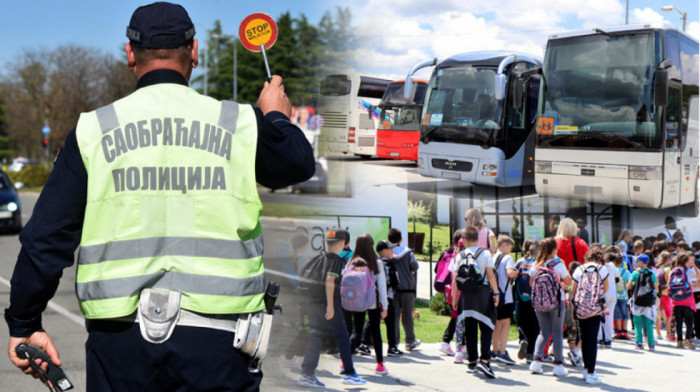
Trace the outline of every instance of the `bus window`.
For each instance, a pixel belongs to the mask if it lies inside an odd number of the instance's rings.
[[[342,96],[350,94],[351,90],[351,81],[347,75],[329,75],[321,82],[320,91],[320,95],[331,96]]]
[[[678,149],[680,145],[680,134],[679,130],[680,120],[680,93],[678,88],[669,87],[668,92],[668,101],[666,109],[666,149]]]

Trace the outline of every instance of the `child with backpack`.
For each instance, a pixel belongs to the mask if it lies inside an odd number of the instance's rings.
[[[511,359],[506,349],[511,320],[513,315],[515,306],[513,298],[512,281],[517,275],[514,262],[510,254],[515,244],[509,235],[499,234],[497,242],[497,251],[495,255],[495,265],[494,267],[500,294],[499,304],[497,308],[497,319],[494,330],[493,341],[492,358],[499,362],[509,365],[515,365],[515,361]]]
[[[531,363],[533,359],[535,344],[540,329],[531,299],[530,272],[534,264],[539,253],[539,245],[537,241],[529,239],[524,242],[522,248],[524,257],[516,262],[515,269],[518,273],[514,283],[514,289],[516,300],[516,308],[515,312],[520,338],[518,354],[519,359],[526,359],[527,363]]]
[[[369,327],[371,332],[377,364],[374,373],[381,375],[389,373],[384,365],[382,341],[380,328],[381,320],[387,316],[388,306],[386,287],[386,277],[384,273],[384,269],[379,267],[372,237],[368,234],[362,234],[357,238],[353,257],[349,261],[341,283],[341,298],[344,302],[344,308],[353,312],[354,329],[351,339],[351,345],[360,345],[366,312],[369,317]],[[354,278],[358,283],[352,288],[362,288],[361,292],[356,289],[350,296],[350,291],[345,292],[345,282]],[[345,306],[348,302],[358,306],[354,307]],[[363,301],[363,295],[369,299]],[[362,266],[358,272],[357,266]]]
[[[583,363],[581,348],[580,336],[577,323],[574,314],[573,304],[574,292],[570,290],[567,297],[569,301],[566,308],[566,313],[564,322],[566,339],[569,347],[568,357],[573,367],[580,367]],[[573,277],[574,273],[581,265],[579,262],[573,261],[569,266],[569,275]]]
[[[654,321],[656,317],[655,298],[658,291],[658,281],[656,276],[649,270],[650,258],[647,254],[642,254],[637,257],[637,269],[632,274],[628,287],[633,293],[630,302],[635,332],[635,349],[642,350],[643,346],[644,333],[646,330],[647,338],[647,343],[650,351],[655,350],[654,329]]]
[[[445,295],[447,303],[452,304],[451,298],[453,289],[452,284],[452,275],[450,271],[450,267],[454,261],[455,257],[461,251],[459,244],[462,239],[461,230],[454,233],[452,240],[452,245],[441,254],[435,269],[435,276],[434,287],[436,291]],[[451,347],[451,341],[456,330],[458,309],[453,309],[452,315],[443,335],[443,342],[439,350],[443,353],[449,356],[455,356],[455,352]],[[456,348],[459,352],[462,342],[462,335],[460,332],[456,342]],[[459,358],[461,364],[461,352]]]
[[[535,357],[529,368],[532,373],[543,374],[542,358],[548,338],[552,336],[554,363],[553,375],[558,376],[564,376],[569,374],[563,366],[563,328],[566,300],[564,290],[569,289],[572,281],[566,266],[561,260],[557,259],[557,241],[553,238],[546,238],[540,244],[540,253],[531,273],[532,300],[539,324],[540,330],[535,346]]]
[[[386,329],[388,347],[387,356],[392,357],[398,357],[404,354],[398,347],[398,341],[396,340],[393,301],[393,296],[398,288],[399,282],[399,278],[398,271],[395,265],[394,254],[389,241],[385,240],[381,240],[377,243],[376,250],[384,263],[384,269],[387,280],[387,293],[388,309],[387,316],[384,320]],[[365,339],[369,343],[369,338]]]
[[[457,322],[464,322],[468,361],[468,373],[474,373],[477,369],[489,378],[496,378],[490,366],[490,348],[500,294],[495,276],[493,259],[488,251],[478,247],[479,234],[476,228],[469,225],[464,231],[464,238],[466,249],[460,252],[456,258],[451,270],[453,278],[452,285],[461,291],[459,298],[453,297],[453,308],[458,308],[458,300],[462,308]],[[478,332],[481,336],[481,357],[477,354]]]
[[[600,247],[593,247],[585,256],[586,263],[578,267],[573,274],[573,313],[578,323],[578,327],[581,340],[581,349],[585,369],[584,374],[584,381],[589,384],[597,384],[602,383],[595,370],[597,355],[597,339],[602,317],[606,310],[606,300],[605,296],[609,289],[609,271],[605,266],[605,255]]]
[[[656,265],[657,275],[657,279],[659,282],[659,288],[660,294],[659,309],[661,316],[666,328],[667,339],[671,341],[675,341],[675,319],[673,316],[673,304],[671,299],[668,294],[668,279],[673,266],[673,262],[671,259],[671,254],[667,251],[662,251],[658,257],[658,261]],[[657,339],[661,340],[662,336],[657,333]]]
[[[677,255],[673,269],[670,274],[668,284],[668,288],[669,296],[673,303],[673,311],[676,321],[676,327],[677,347],[694,350],[695,346],[692,341],[693,335],[693,330],[694,314],[696,310],[696,304],[691,287],[700,287],[700,283],[698,283],[696,278],[697,268],[695,265],[695,259],[692,253],[688,252],[682,252]],[[683,337],[683,322],[686,326],[685,341]]]
[[[630,312],[628,302],[629,298],[627,289],[627,285],[631,278],[631,272],[627,270],[622,255],[620,255],[615,257],[614,263],[617,269],[618,276],[615,280],[615,283],[617,299],[614,312],[615,334],[614,339],[630,340],[631,338],[627,330],[627,324],[630,318]]]

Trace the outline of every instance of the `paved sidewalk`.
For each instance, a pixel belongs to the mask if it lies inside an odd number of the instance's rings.
[[[467,390],[490,391],[504,391],[508,387],[533,387],[538,391],[555,391],[563,389],[567,392],[597,389],[608,391],[634,392],[672,390],[693,390],[688,387],[697,384],[697,371],[700,367],[700,350],[694,351],[675,349],[675,342],[662,341],[657,344],[657,352],[635,351],[633,341],[614,341],[612,349],[599,349],[597,372],[604,383],[593,387],[585,384],[582,377],[582,368],[567,367],[569,376],[558,378],[551,374],[552,365],[544,365],[545,375],[532,375],[524,361],[520,361],[514,366],[508,366],[498,363],[491,365],[498,378],[491,380],[480,374],[468,374],[466,364],[454,364],[452,358],[438,352],[439,344],[422,344],[418,349],[399,358],[385,358],[385,365],[390,372],[386,376],[374,375],[374,356],[353,356],[358,373],[369,382],[363,386],[342,385],[339,373],[340,359],[323,354],[316,375],[326,386],[327,391],[361,390],[398,392],[403,391],[463,391]],[[295,384],[301,371],[289,367],[283,357],[269,359],[265,364],[266,374],[261,390],[305,390]],[[509,342],[510,355],[515,358],[517,351],[515,342]]]

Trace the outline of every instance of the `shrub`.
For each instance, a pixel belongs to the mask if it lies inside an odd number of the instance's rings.
[[[25,187],[40,187],[44,185],[51,171],[42,164],[35,164],[25,168],[18,172],[12,172],[8,173],[13,183],[22,182]]]
[[[445,295],[441,293],[437,293],[432,296],[430,303],[430,309],[439,315],[448,316],[451,314],[452,309],[450,305],[446,301]]]

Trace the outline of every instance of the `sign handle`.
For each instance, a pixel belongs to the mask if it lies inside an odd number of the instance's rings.
[[[271,73],[268,61],[266,54],[265,45],[263,44],[264,45],[260,45],[261,52],[263,56],[265,67],[267,75],[268,82],[271,82]]]

